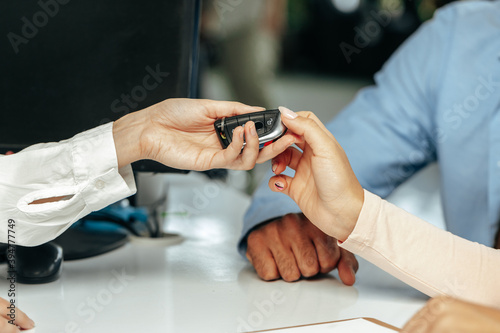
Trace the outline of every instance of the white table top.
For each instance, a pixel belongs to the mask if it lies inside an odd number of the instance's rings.
[[[36,333],[103,332],[230,332],[267,329],[359,317],[372,317],[400,327],[425,303],[426,297],[362,259],[354,287],[343,286],[334,273],[317,278],[288,283],[283,281],[265,282],[259,279],[252,267],[236,252],[236,243],[241,230],[242,217],[250,201],[249,197],[225,185],[210,183],[199,175],[192,174],[187,176],[167,176],[170,185],[168,211],[191,210],[190,216],[173,216],[168,218],[168,231],[182,234],[182,239],[167,246],[132,243],[108,254],[84,260],[65,262],[61,279],[45,285],[18,285],[18,304],[36,323]],[[1,290],[0,296],[6,297],[6,291]],[[3,267],[1,276],[7,275]]]

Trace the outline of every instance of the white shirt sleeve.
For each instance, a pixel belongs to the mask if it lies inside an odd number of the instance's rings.
[[[35,246],[54,239],[78,220],[93,211],[101,209],[136,192],[135,183],[131,165],[118,169],[116,152],[112,132],[113,123],[109,123],[76,135],[70,139],[55,143],[38,144],[27,148],[16,154],[0,157],[0,242],[28,246]],[[64,196],[65,200],[40,204],[29,204],[36,200]]]
[[[434,226],[422,220],[369,192],[365,190],[365,201],[356,225],[353,231],[346,241],[339,245],[345,249],[357,254],[413,287],[432,297],[439,295],[447,295],[490,306],[500,308],[500,284],[497,280],[500,276],[500,251],[477,243],[466,240]]]

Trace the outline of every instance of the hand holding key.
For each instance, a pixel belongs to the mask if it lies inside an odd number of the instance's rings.
[[[208,100],[180,99],[169,99],[141,111],[126,115],[114,123],[113,130],[119,165],[120,167],[140,159],[151,159],[177,169],[202,170],[217,168],[240,169],[252,169],[256,163],[261,163],[276,156],[295,142],[296,138],[292,135],[284,135],[281,139],[259,151],[259,143],[258,134],[260,130],[253,121],[246,122],[244,128],[238,124],[232,132],[232,141],[228,143],[227,149],[223,149],[220,144],[214,126],[214,122],[219,119],[246,114],[253,114],[264,109],[249,106],[239,103]]]
[[[233,140],[233,136],[234,130],[240,126],[245,126],[246,123],[250,121],[254,123],[259,140],[259,150],[279,139],[285,134],[287,129],[281,121],[280,111],[276,109],[274,110],[268,110],[230,117],[231,118],[223,118],[215,122],[214,126],[220,142],[223,148],[227,148]]]
[[[297,142],[297,146],[302,150],[302,152],[295,148],[289,148],[284,152],[273,159],[273,170],[276,175],[269,180],[269,186],[273,191],[285,193],[295,201],[308,219],[326,234],[343,242],[350,234],[354,228],[364,201],[364,192],[355,175],[343,150],[334,137],[314,114],[310,112],[303,112],[295,113],[288,109],[279,107],[283,115],[282,120],[289,130],[303,138],[305,142]],[[291,177],[281,174],[287,166],[295,170],[295,176]]]

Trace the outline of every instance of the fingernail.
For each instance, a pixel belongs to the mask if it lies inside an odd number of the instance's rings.
[[[33,320],[29,318],[28,318],[30,321],[30,328],[34,328],[35,326],[35,324]]]
[[[296,113],[289,109],[283,106],[280,106],[279,109],[281,113],[282,114],[289,119],[293,119],[297,118],[298,115]]]
[[[279,182],[275,182],[275,186],[279,191],[280,189],[280,191],[284,189],[284,187],[283,183]]]
[[[272,171],[274,174],[277,168],[277,164],[275,163],[273,163],[272,166]]]
[[[255,124],[251,125],[253,126],[250,126],[250,134],[255,137],[256,136],[257,136]]]
[[[242,141],[244,137],[244,133],[243,126],[242,128],[241,126],[242,130],[240,130],[239,136]]]

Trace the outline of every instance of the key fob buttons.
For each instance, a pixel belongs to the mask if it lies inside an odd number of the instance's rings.
[[[287,130],[281,121],[281,114],[279,110],[275,109],[276,110],[269,110],[247,114],[217,120],[214,124],[215,129],[220,142],[223,148],[226,148],[232,141],[232,136],[234,129],[238,126],[244,126],[249,121],[254,121],[259,140],[260,148],[263,148],[265,144],[268,144],[280,138]]]

